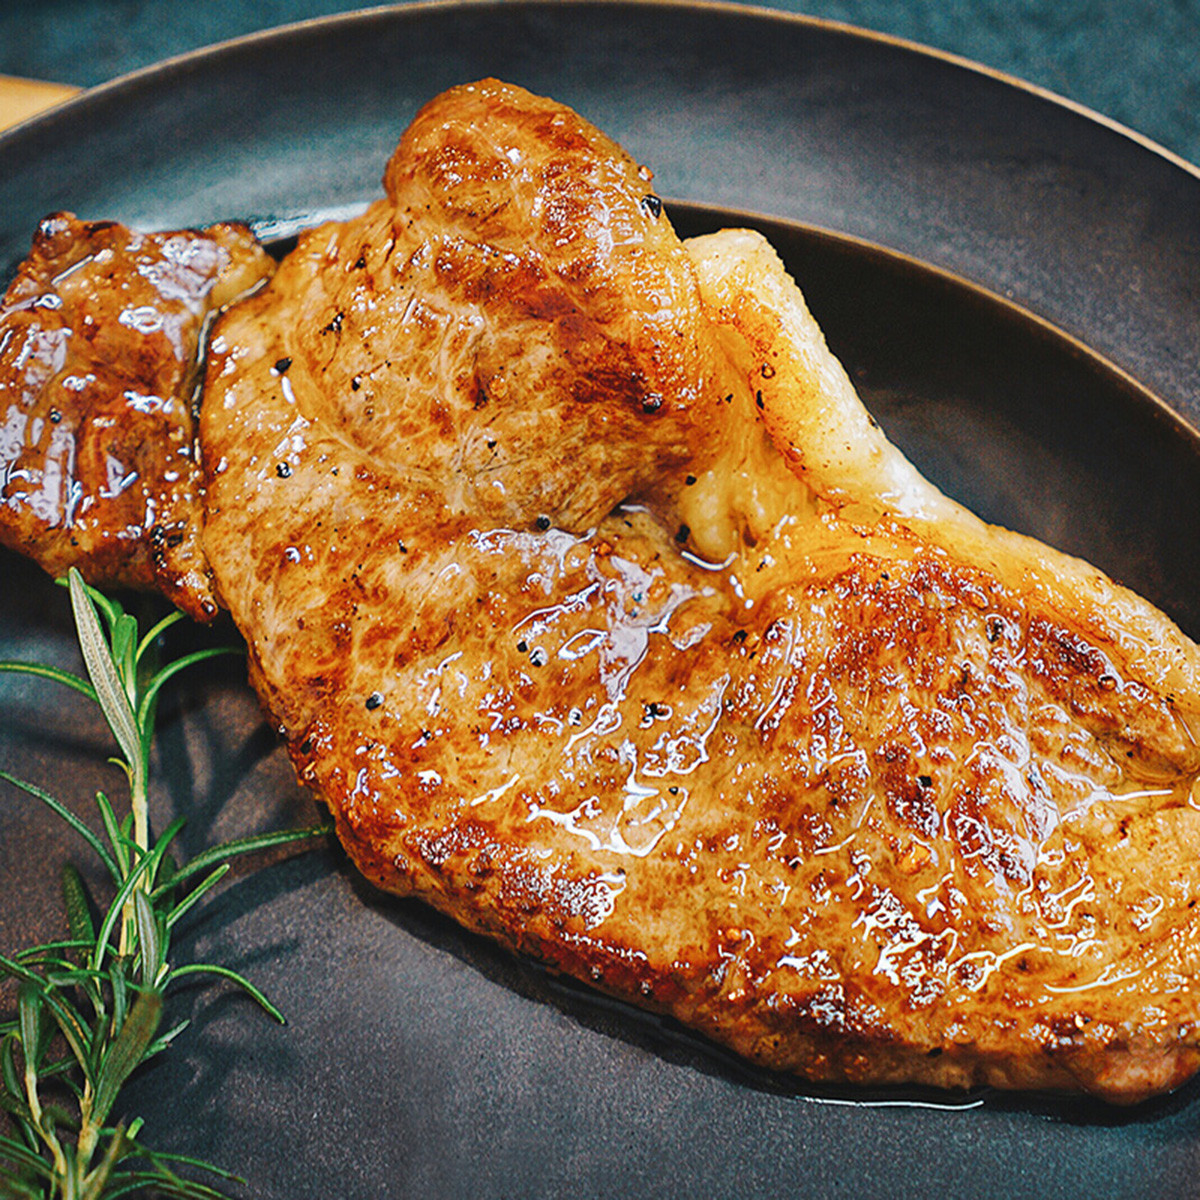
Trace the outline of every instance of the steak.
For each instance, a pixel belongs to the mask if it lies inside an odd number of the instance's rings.
[[[1198,971],[1198,650],[1157,610],[1083,563],[978,520],[928,485],[873,425],[770,247],[746,230],[680,243],[643,167],[569,109],[492,80],[448,91],[421,110],[385,170],[385,195],[357,219],[308,231],[266,287],[222,316],[211,339],[201,423],[206,550],[217,592],[248,641],[252,679],[302,778],[331,809],[352,860],[380,888],[423,899],[466,925],[615,995],[672,1015],[757,1062],[814,1079],[1084,1090],[1123,1104],[1178,1085],[1200,1066]]]
[[[355,219],[309,230],[276,271],[241,227],[142,235],[117,225],[48,217],[0,312],[0,538],[57,572],[79,564],[92,582],[157,588],[200,619],[225,605],[248,642],[251,678],[302,779],[335,814],[339,836],[364,876],[602,990],[674,1017],[759,1063],[813,1080],[1083,1090],[1126,1105],[1176,1086],[1198,1070],[1200,652],[1164,615],[1087,564],[978,519],[927,483],[873,423],[771,246],[746,229],[680,242],[645,169],[570,109],[493,80],[445,92],[418,113],[385,170],[385,195]],[[208,348],[198,432],[193,385],[209,321],[220,310]]]
[[[210,619],[217,612],[199,539],[203,521],[192,401],[197,398],[199,348],[207,320],[218,309],[263,280],[275,265],[245,227],[223,224],[206,230],[142,234],[112,221],[83,222],[66,212],[44,219],[0,309],[0,543],[25,552],[56,576],[77,565],[91,584],[158,589],[197,619]]]

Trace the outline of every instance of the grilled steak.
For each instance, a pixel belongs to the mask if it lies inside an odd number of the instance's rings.
[[[358,219],[310,231],[267,285],[220,318],[209,355],[196,461],[192,385],[207,317],[271,274],[271,263],[243,229],[140,235],[117,225],[48,217],[0,312],[0,538],[56,572],[80,564],[93,582],[157,587],[199,618],[225,603],[248,640],[252,678],[302,777],[335,813],[341,838],[364,875],[607,991],[673,1015],[755,1060],[818,1080],[1083,1089],[1124,1104],[1176,1085],[1200,1067],[1198,897],[1200,654],[1163,615],[1086,564],[978,520],[930,486],[873,425],[770,246],[747,230],[679,242],[643,168],[569,109],[490,80],[444,94],[420,112],[386,169],[385,196]]]
[[[358,219],[308,232],[267,287],[223,316],[212,339],[200,433],[206,489],[205,546],[218,591],[249,643],[252,677],[303,778],[330,807],[353,860],[381,888],[421,897],[464,923],[615,994],[669,1013],[757,1061],[811,1078],[1085,1090],[1124,1103],[1176,1085],[1196,1070],[1200,812],[1192,799],[1200,702],[1198,651],[1160,613],[1084,564],[976,520],[926,484],[872,425],[779,264],[756,235],[734,232],[680,245],[642,168],[570,110],[488,81],[448,92],[419,113],[386,169],[386,195]]]
[[[202,518],[192,407],[201,335],[208,316],[265,277],[274,264],[245,228],[221,224],[203,232],[138,233],[114,222],[81,222],[69,214],[56,214],[41,222],[30,255],[7,290],[0,313],[0,542],[29,554],[54,575],[76,564],[91,583],[158,589],[197,619],[211,618],[217,612],[199,541]]]

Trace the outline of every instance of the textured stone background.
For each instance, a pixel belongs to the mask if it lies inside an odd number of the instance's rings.
[[[975,60],[1066,96],[1126,125],[1194,163],[1200,163],[1200,0],[836,0],[774,0],[773,7],[842,21],[916,41]],[[87,0],[6,0],[0,7],[0,72],[89,86],[170,55],[269,26],[363,6],[344,0]]]

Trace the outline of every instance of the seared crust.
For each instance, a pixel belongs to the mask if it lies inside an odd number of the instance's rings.
[[[816,1079],[1085,1089],[1123,1103],[1175,1086],[1200,1066],[1197,1014],[1198,756],[1191,728],[1200,705],[1195,649],[1153,608],[1051,551],[885,499],[890,483],[860,495],[789,454],[799,413],[778,386],[797,353],[824,379],[835,369],[822,345],[788,343],[786,320],[763,342],[763,310],[723,303],[708,244],[682,248],[648,193],[648,176],[571,111],[492,81],[449,92],[422,111],[387,170],[388,197],[358,220],[309,233],[267,289],[223,318],[213,338],[201,432],[209,510],[204,542],[223,598],[250,644],[252,676],[304,779],[331,807],[350,855],[381,888],[420,896],[470,926],[620,996],[669,1012],[756,1060]],[[881,445],[877,478],[908,477]]]
[[[699,303],[688,257],[664,219],[645,173],[610,140],[548,101],[518,99],[502,87],[479,87],[424,111],[405,134],[384,175],[389,196],[361,220],[308,233],[285,263],[274,296],[289,295],[294,326],[288,352],[321,389],[321,418],[369,455],[398,468],[397,439],[421,450],[403,460],[405,470],[424,472],[451,506],[491,523],[531,523],[541,514],[562,528],[587,529],[646,477],[654,477],[691,458],[691,411],[710,386],[712,365],[701,337],[676,317]],[[276,300],[263,300],[258,308],[272,321]],[[524,149],[524,132],[533,126],[537,142]],[[533,221],[513,221],[515,214],[537,214]],[[613,444],[637,448],[612,456]]]
[[[80,222],[70,214],[55,214],[40,223],[31,251],[0,305],[0,541],[29,555],[54,576],[75,565],[92,584],[158,589],[197,619],[210,619],[216,612],[208,569],[198,543],[203,517],[192,410],[202,330],[209,314],[268,275],[273,264],[246,229],[226,224],[199,231],[141,234],[113,222]]]

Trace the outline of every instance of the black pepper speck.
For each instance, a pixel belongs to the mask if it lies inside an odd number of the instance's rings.
[[[656,195],[651,193],[646,195],[641,199],[640,204],[643,209],[652,219],[656,219],[661,215],[663,208],[662,200]]]

